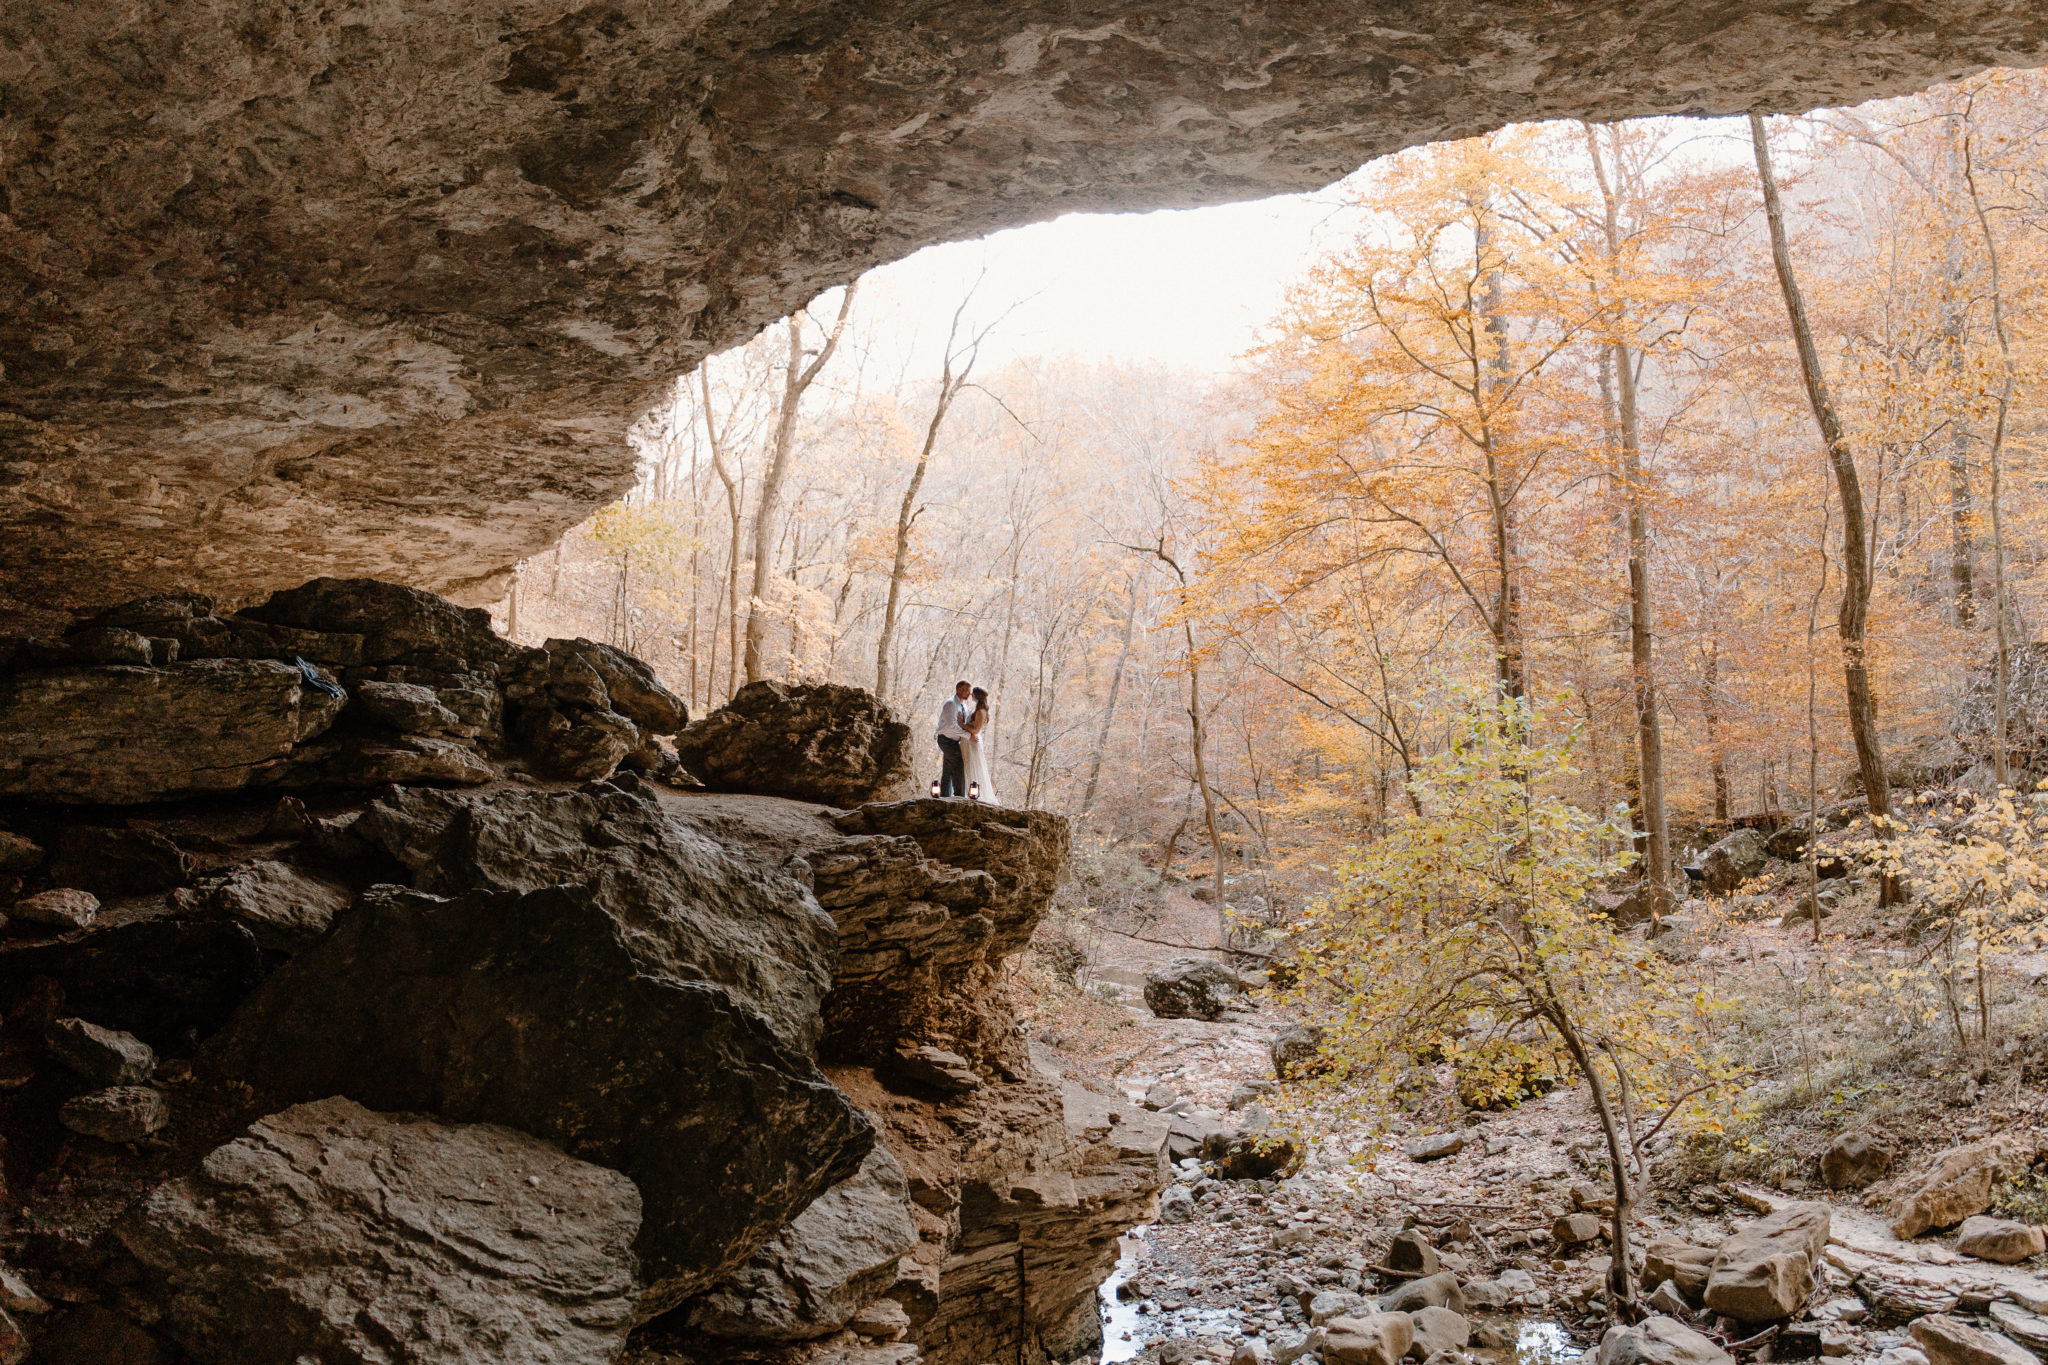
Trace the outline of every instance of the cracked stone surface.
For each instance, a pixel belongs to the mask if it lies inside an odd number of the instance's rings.
[[[626,430],[679,372],[864,269],[930,244],[1075,211],[1201,205],[1321,186],[1388,150],[1531,118],[1807,108],[1897,94],[1989,65],[2048,62],[2048,12],[2032,0],[1811,0],[1413,0],[1368,6],[1325,0],[1269,8],[1202,0],[1162,8],[1111,0],[981,6],[788,0],[661,4],[648,0],[339,0],[334,5],[207,0],[171,7],[88,0],[0,11],[0,630],[175,584],[242,601],[316,575],[378,575],[478,602],[502,596],[505,570],[620,493],[634,476]]]

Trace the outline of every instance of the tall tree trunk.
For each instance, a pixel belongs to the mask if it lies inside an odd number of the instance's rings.
[[[1755,158],[1763,190],[1773,258],[1799,355],[1803,379],[1828,454],[1843,514],[1844,587],[1838,620],[1848,717],[1871,816],[1890,816],[1888,781],[1866,658],[1867,621],[1872,587],[1872,563],[1862,490],[1847,432],[1830,395],[1787,243],[1782,206],[1772,170],[1764,121],[1759,114],[1749,115]]]
[[[1967,425],[1959,414],[1954,421],[1947,459],[1949,472],[1948,505],[1950,528],[1950,576],[1956,623],[1966,628],[1975,625],[1973,546],[1973,498],[1968,469],[1969,435]]]
[[[766,675],[764,659],[769,621],[767,598],[777,534],[781,488],[786,477],[795,440],[802,397],[834,354],[843,334],[857,291],[857,283],[846,286],[838,316],[823,345],[806,366],[802,332],[806,315],[801,309],[790,317],[783,391],[768,461],[761,481],[753,534],[754,558],[751,596],[746,626],[744,668],[747,682],[761,681]]]
[[[1653,918],[1670,907],[1670,869],[1661,727],[1654,661],[1650,596],[1649,541],[1642,492],[1640,425],[1634,349],[1628,344],[1628,317],[1625,303],[1618,298],[1611,303],[1613,338],[1610,347],[1617,384],[1621,478],[1627,525],[1631,657],[1637,725],[1640,794],[1647,844],[1644,861],[1651,892]],[[1604,224],[1611,283],[1618,286],[1622,242],[1615,185],[1611,187],[1592,124],[1584,124],[1585,137],[1604,201]]]
[[[1710,775],[1714,796],[1715,821],[1725,826],[1729,819],[1730,787],[1725,751],[1718,732],[1721,718],[1718,685],[1718,639],[1709,640],[1701,695],[1703,722],[1709,757]]]
[[[1993,437],[1987,457],[1993,560],[1993,606],[1996,634],[1996,653],[1994,715],[1994,760],[1996,781],[2002,789],[2008,783],[2010,652],[2002,509],[2002,451],[2007,429],[2015,372],[2003,303],[2001,255],[1977,183],[1972,136],[1965,141],[1964,166],[1970,197],[1988,258],[1994,328],[2001,350],[2002,382]],[[1978,987],[1982,990],[1981,967]]]
[[[1085,821],[1095,800],[1101,771],[1127,661],[1130,653],[1140,594],[1135,576],[1130,584],[1130,597],[1121,636],[1119,653],[1113,672],[1102,721],[1091,762],[1090,773],[1077,821]]]
[[[1219,932],[1218,949],[1227,949],[1229,945],[1229,913],[1225,898],[1224,852],[1217,825],[1215,796],[1208,778],[1206,762],[1206,734],[1200,695],[1200,668],[1190,625],[1184,621],[1183,625],[1189,681],[1188,712],[1191,724],[1194,771],[1204,809],[1205,828],[1212,851],[1213,871],[1213,891]]]
[[[725,462],[721,435],[711,414],[711,396],[707,365],[700,365],[699,372],[701,390],[706,411],[707,441],[715,474],[720,481],[728,503],[729,547],[726,570],[727,608],[727,698],[737,690],[737,668],[739,645],[738,589],[742,518],[742,495]],[[707,709],[710,691],[716,684],[719,634],[714,600],[713,643],[707,682]]]
[[[1489,260],[1493,238],[1482,203],[1480,223],[1474,237],[1475,265],[1484,277],[1480,303],[1488,352],[1482,359],[1479,401],[1482,413],[1481,437],[1486,465],[1492,540],[1498,586],[1493,625],[1498,678],[1504,695],[1519,699],[1526,695],[1527,686],[1520,583],[1517,568],[1516,488],[1509,450],[1496,400],[1506,389],[1511,369],[1511,335],[1505,309],[1503,271]]]

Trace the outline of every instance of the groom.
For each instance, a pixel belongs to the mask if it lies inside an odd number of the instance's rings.
[[[936,734],[936,741],[942,752],[942,774],[939,793],[943,797],[967,795],[962,744],[970,738],[964,724],[970,710],[971,683],[964,681],[957,682],[953,697],[947,700],[942,707]]]

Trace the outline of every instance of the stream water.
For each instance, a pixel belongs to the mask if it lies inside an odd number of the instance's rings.
[[[1144,1239],[1151,1229],[1141,1224],[1119,1239],[1119,1259],[1111,1274],[1098,1289],[1103,1329],[1100,1365],[1116,1365],[1136,1359],[1148,1342],[1164,1337],[1222,1335],[1243,1330],[1243,1320],[1237,1309],[1180,1310],[1169,1326],[1162,1314],[1141,1312],[1142,1299],[1124,1301],[1118,1291],[1140,1268],[1147,1255]],[[1560,1323],[1547,1320],[1521,1320],[1515,1324],[1514,1365],[1568,1365],[1580,1355],[1582,1349],[1573,1343]]]

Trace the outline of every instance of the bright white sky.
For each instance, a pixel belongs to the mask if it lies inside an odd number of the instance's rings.
[[[858,314],[876,358],[869,382],[934,379],[949,324],[963,294],[985,270],[967,320],[991,318],[1017,305],[983,349],[983,372],[1014,357],[1069,355],[1228,373],[1281,307],[1286,291],[1317,257],[1354,239],[1370,218],[1354,201],[1367,169],[1321,191],[1204,209],[1130,214],[1077,214],[979,239],[929,248],[866,275]],[[1747,129],[1739,119],[1679,120],[1695,155],[1716,161],[1750,157]],[[813,316],[828,319],[837,305],[837,292],[813,304]]]
[[[1359,220],[1342,185],[1320,192],[1203,209],[1135,214],[1077,214],[971,241],[931,247],[865,276],[857,316],[866,316],[884,375],[909,356],[911,381],[933,377],[954,309],[984,270],[967,321],[992,318],[1017,305],[983,347],[982,372],[1017,356],[1076,356],[1227,372],[1279,309],[1286,291],[1321,252],[1355,234]],[[829,318],[837,295],[813,305],[813,317]]]

